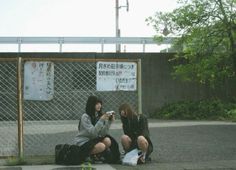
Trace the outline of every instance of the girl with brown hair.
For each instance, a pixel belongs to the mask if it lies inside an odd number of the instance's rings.
[[[140,149],[142,152],[141,157],[140,155],[139,163],[145,163],[146,160],[149,160],[149,157],[153,150],[153,146],[151,141],[148,127],[148,123],[147,119],[143,114],[139,114],[139,115],[135,112],[133,111],[130,105],[125,103],[126,104],[122,104],[119,108],[119,113],[121,118],[124,135],[122,135],[121,139],[121,143],[126,153],[136,148]]]

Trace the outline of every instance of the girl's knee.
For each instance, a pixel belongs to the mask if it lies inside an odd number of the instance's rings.
[[[123,148],[126,152],[130,147],[132,141],[129,136],[125,135],[122,135],[121,139],[121,143],[123,147]]]
[[[122,135],[121,138],[121,142],[126,142],[124,143],[130,142],[131,142],[131,141],[130,137],[126,135]]]
[[[95,149],[99,152],[103,152],[106,148],[105,144],[101,142],[100,142],[95,145]]]
[[[144,136],[139,136],[137,140],[137,143],[140,145],[148,145],[148,142]]]
[[[107,149],[108,148],[111,146],[111,139],[109,137],[105,137],[107,138],[104,138],[103,143]]]

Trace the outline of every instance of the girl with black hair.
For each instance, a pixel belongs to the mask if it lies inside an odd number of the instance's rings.
[[[111,123],[115,120],[114,115],[104,114],[102,112],[102,101],[95,96],[89,96],[89,97],[86,104],[86,113],[83,114],[80,120],[79,125],[78,127],[79,131],[75,139],[75,144],[79,146],[80,146],[80,150],[81,156],[84,160],[87,158],[97,159],[103,157],[107,163],[116,163],[120,158],[120,154],[118,146],[118,144],[108,133]]]

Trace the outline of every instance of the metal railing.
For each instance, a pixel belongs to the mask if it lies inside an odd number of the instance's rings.
[[[146,46],[147,45],[154,44],[158,44],[158,43],[154,41],[153,37],[0,37],[0,44],[18,44],[18,52],[21,52],[21,45],[24,44],[58,44],[59,46],[59,52],[63,52],[63,45],[66,44],[100,44],[101,46],[101,52],[104,52],[104,45],[107,44],[141,44],[142,46],[142,51],[145,52]],[[174,37],[168,37],[164,38],[163,42],[159,43],[160,44],[171,44],[173,41]]]

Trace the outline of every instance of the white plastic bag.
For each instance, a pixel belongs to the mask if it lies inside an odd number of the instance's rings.
[[[137,149],[134,149],[130,151],[131,152],[126,153],[122,161],[122,164],[125,165],[130,165],[134,166],[137,165],[138,160],[140,155],[139,154],[141,151]]]

